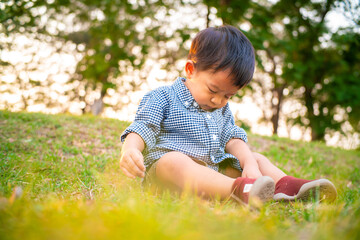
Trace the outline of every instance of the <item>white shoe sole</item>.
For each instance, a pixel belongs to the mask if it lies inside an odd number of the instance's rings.
[[[283,193],[279,193],[274,195],[273,199],[277,201],[296,201],[294,200],[307,201],[316,200],[323,201],[332,202],[336,199],[337,195],[336,187],[335,187],[333,183],[326,179],[319,179],[304,184],[300,189],[297,195],[293,196],[290,196]]]

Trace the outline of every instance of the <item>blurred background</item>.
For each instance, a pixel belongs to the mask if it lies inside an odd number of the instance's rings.
[[[32,111],[50,113],[93,114],[132,122],[139,102],[144,93],[159,86],[172,83],[177,76],[184,76],[183,68],[192,39],[198,31],[208,27],[230,24],[242,30],[252,42],[256,51],[256,71],[252,83],[231,100],[231,107],[239,124],[257,134],[268,135],[276,134],[280,136],[309,141],[324,141],[329,145],[352,149],[360,149],[360,4],[358,0],[291,0],[255,0],[182,0],[41,0],[1,0],[0,8],[0,108],[12,111]]]

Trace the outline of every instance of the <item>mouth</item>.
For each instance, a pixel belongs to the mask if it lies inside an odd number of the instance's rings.
[[[215,108],[213,108],[209,106],[205,105],[201,106],[200,105],[201,109],[205,110],[203,111],[207,111],[211,112],[217,109]]]

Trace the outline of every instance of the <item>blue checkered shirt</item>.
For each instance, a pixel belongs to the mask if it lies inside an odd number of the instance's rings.
[[[136,133],[141,136],[147,146],[143,152],[144,158],[144,164],[148,168],[165,154],[172,151],[182,152],[192,158],[203,161],[211,168],[217,171],[219,170],[219,163],[227,159],[232,167],[241,171],[241,169],[238,159],[234,156],[225,152],[225,146],[228,141],[233,138],[239,138],[247,143],[247,137],[245,131],[241,128],[235,125],[233,116],[228,104],[222,108],[210,112],[202,110],[198,105],[184,83],[187,79],[179,78],[170,86],[164,86],[149,92],[143,98],[137,110],[134,122],[124,131],[121,137],[122,143],[128,134],[132,132]]]

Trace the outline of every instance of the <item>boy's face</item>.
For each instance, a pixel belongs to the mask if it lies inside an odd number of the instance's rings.
[[[233,85],[233,80],[229,74],[229,70],[215,72],[214,74],[212,70],[197,71],[192,61],[188,60],[186,64],[185,69],[187,77],[187,81],[185,83],[195,100],[203,110],[208,111],[212,111],[224,107],[232,96],[236,94],[239,89],[239,87]]]

